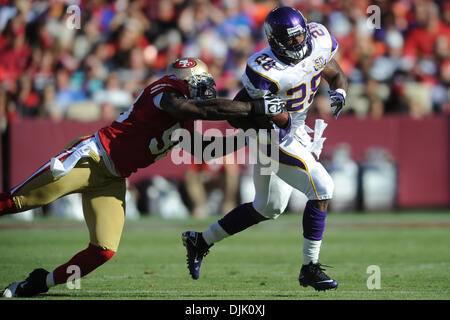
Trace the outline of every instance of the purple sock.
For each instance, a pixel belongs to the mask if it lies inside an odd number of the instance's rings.
[[[304,210],[303,219],[303,236],[310,240],[322,240],[323,235],[325,227],[325,221],[327,213],[316,208],[312,206],[312,204],[308,201]]]
[[[258,218],[255,213],[251,203],[246,203],[238,206],[231,211],[218,221],[221,227],[230,235],[237,233],[246,229],[249,227],[258,223],[263,220],[261,219],[264,217]]]

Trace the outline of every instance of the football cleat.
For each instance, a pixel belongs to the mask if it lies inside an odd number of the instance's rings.
[[[321,264],[319,263],[314,264],[311,262],[307,265],[303,265],[300,272],[299,279],[300,284],[304,287],[310,286],[314,288],[315,290],[319,291],[323,291],[331,289],[336,289],[338,286],[338,282],[329,277],[324,271]]]
[[[187,231],[182,233],[182,238],[183,244],[186,248],[187,254],[187,266],[189,270],[191,277],[196,280],[200,277],[200,267],[203,259],[209,252],[209,248],[213,245],[207,245],[202,236],[200,232],[191,231]]]
[[[11,283],[8,287],[4,288],[3,297],[7,298],[18,297],[32,297],[38,295],[38,294],[47,292],[48,288],[46,284],[46,277],[49,272],[41,268],[40,269],[36,269],[29,274],[28,278],[22,281],[18,282]]]

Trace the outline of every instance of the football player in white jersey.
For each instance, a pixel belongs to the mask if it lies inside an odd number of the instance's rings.
[[[284,212],[294,187],[304,193],[308,199],[303,215],[302,223],[303,231],[303,264],[300,271],[299,280],[301,286],[311,286],[317,290],[325,290],[337,288],[338,282],[327,275],[318,260],[323,235],[328,204],[333,194],[334,185],[330,176],[318,160],[324,139],[322,133],[326,125],[322,120],[316,121],[313,140],[309,134],[313,131],[305,125],[307,113],[323,77],[330,86],[331,109],[336,119],[343,108],[348,84],[347,78],[333,57],[338,49],[338,44],[325,26],[317,23],[308,23],[299,10],[289,7],[277,7],[268,14],[263,27],[270,45],[249,57],[245,73],[242,78],[244,87],[235,99],[245,96],[249,99],[262,98],[268,91],[284,100],[290,115],[290,128],[283,132],[288,132],[280,141],[278,157],[279,166],[278,171],[268,175],[261,175],[257,163],[254,169],[254,182],[256,194],[253,202],[240,205],[202,232],[190,231],[182,233],[182,239],[187,251],[188,268],[193,279],[198,279],[202,260],[213,244],[264,220],[275,219]]]

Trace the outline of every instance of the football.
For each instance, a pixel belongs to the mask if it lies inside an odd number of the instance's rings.
[[[283,112],[277,115],[272,117],[266,116],[261,116],[254,118],[254,121],[256,125],[256,129],[271,129],[273,124],[277,125],[280,128],[284,128],[288,125],[289,119],[289,114],[287,111],[283,111]]]

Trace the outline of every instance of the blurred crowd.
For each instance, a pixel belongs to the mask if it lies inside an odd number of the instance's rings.
[[[405,113],[417,119],[429,114],[450,113],[450,1],[402,0],[367,1],[355,0],[330,1],[322,0],[296,0],[286,1],[262,0],[65,0],[34,1],[26,0],[0,0],[0,128],[4,131],[8,122],[20,118],[43,118],[55,121],[65,118],[84,120],[113,119],[132,104],[136,95],[148,84],[163,74],[168,63],[181,56],[199,57],[208,64],[217,84],[218,94],[222,97],[232,97],[241,87],[240,81],[248,56],[267,45],[262,26],[266,16],[271,9],[281,4],[299,8],[308,20],[325,24],[340,44],[340,49],[335,57],[349,78],[350,84],[345,112],[359,116],[379,118],[388,113]],[[323,84],[311,111],[322,115],[330,114],[327,85]],[[375,9],[367,10],[375,4]]]

